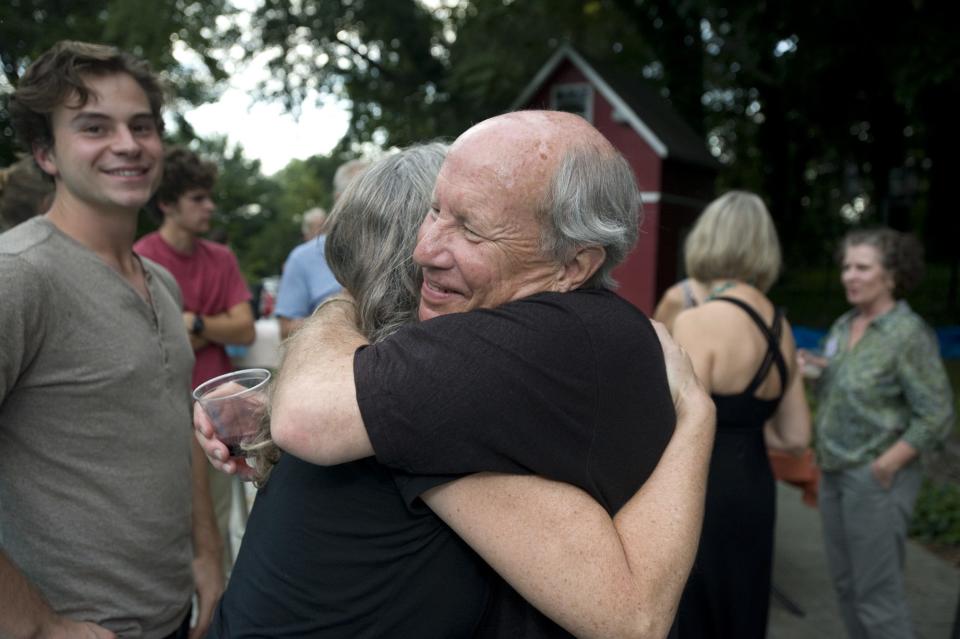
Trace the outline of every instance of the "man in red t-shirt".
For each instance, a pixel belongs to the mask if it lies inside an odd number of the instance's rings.
[[[163,180],[153,200],[153,209],[160,222],[160,228],[137,241],[134,246],[135,252],[160,264],[170,271],[181,288],[183,300],[183,321],[196,357],[192,378],[193,387],[234,369],[224,347],[228,344],[251,344],[255,338],[254,319],[249,301],[251,296],[232,251],[225,246],[202,238],[210,229],[210,219],[216,207],[210,195],[217,176],[216,166],[186,149],[174,147],[165,154]],[[224,557],[228,568],[232,561],[229,527],[232,500],[243,493],[220,473],[210,472],[211,490],[219,528],[224,542]]]

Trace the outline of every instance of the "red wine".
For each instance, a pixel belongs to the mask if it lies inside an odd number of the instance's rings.
[[[238,437],[231,437],[221,441],[227,446],[230,457],[237,457],[244,458],[248,456],[247,451],[244,450],[242,446],[242,442],[244,438]]]

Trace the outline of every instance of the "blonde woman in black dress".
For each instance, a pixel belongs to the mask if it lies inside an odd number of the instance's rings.
[[[700,216],[685,244],[687,274],[705,286],[707,297],[701,304],[680,312],[673,323],[673,336],[688,352],[701,379],[717,406],[717,432],[710,468],[704,526],[697,559],[679,609],[679,630],[681,639],[721,637],[736,639],[763,639],[766,635],[770,589],[775,511],[775,485],[767,454],[768,447],[796,454],[804,452],[810,437],[810,416],[797,366],[794,341],[788,322],[765,294],[778,275],[781,263],[780,248],[773,222],[761,199],[752,193],[732,191],[712,202]]]

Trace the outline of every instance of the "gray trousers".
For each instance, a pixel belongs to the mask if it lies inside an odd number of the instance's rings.
[[[906,600],[903,570],[906,538],[913,507],[922,479],[919,464],[914,462],[899,471],[890,490],[883,489],[873,477],[869,464],[857,468],[823,473],[820,487],[819,502],[827,560],[836,591],[840,611],[850,639],[912,639],[914,635]]]

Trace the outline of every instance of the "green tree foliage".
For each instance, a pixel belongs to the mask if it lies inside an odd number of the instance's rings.
[[[314,156],[305,160],[293,160],[281,171],[274,176],[280,187],[279,205],[299,225],[302,218],[302,213],[311,208],[321,207],[329,212],[333,202],[332,191],[333,176],[342,159],[338,155],[330,156]]]
[[[366,141],[378,136],[379,142],[403,144],[445,127],[441,123],[422,119],[430,103],[438,94],[434,82],[444,75],[441,61],[431,54],[431,46],[439,27],[437,20],[417,3],[404,0],[397,2],[342,2],[265,0],[253,18],[253,35],[243,43],[249,55],[270,54],[271,79],[263,86],[264,95],[281,100],[294,112],[313,89],[348,99],[352,105],[352,123],[348,139],[352,141]],[[386,109],[381,107],[383,95],[392,96]]]
[[[529,81],[532,74],[561,42],[573,42],[587,53],[609,53],[612,38],[632,42],[635,49],[644,47],[630,23],[608,3],[565,0],[514,3],[497,0],[451,1],[433,10],[414,0],[385,1],[380,0],[266,0],[253,19],[253,36],[244,42],[248,57],[270,52],[272,76],[262,87],[263,96],[282,99],[294,111],[313,90],[327,92],[349,101],[352,119],[345,143],[373,141],[382,146],[401,145],[430,138],[455,136],[470,124],[503,110]]]
[[[216,188],[218,211],[214,224],[226,231],[226,241],[236,253],[242,270],[248,281],[252,282],[268,275],[278,274],[289,250],[299,241],[298,228],[287,213],[277,206],[280,193],[278,182],[263,177],[258,161],[244,158],[241,147],[228,151],[218,154],[221,171]]]
[[[960,45],[947,31],[950,23],[944,2],[894,3],[881,8],[864,2],[834,3],[819,1],[804,3],[705,3],[705,53],[708,58],[708,100],[707,127],[712,140],[729,157],[721,181],[724,186],[746,185],[766,195],[786,243],[788,263],[794,266],[831,266],[835,242],[850,226],[881,223],[917,233],[924,241],[931,261],[950,270],[937,294],[939,302],[931,314],[939,322],[958,322],[958,253],[951,239],[959,230],[946,190],[956,162],[946,140],[957,139],[957,119],[942,106],[957,93]]]
[[[910,526],[909,535],[923,541],[960,547],[960,487],[951,483],[935,483],[929,480],[925,480],[918,496]]]
[[[333,199],[333,174],[341,162],[337,156],[315,156],[304,160],[294,160],[268,180],[269,190],[260,196],[270,210],[257,214],[257,229],[251,228],[249,220],[235,214],[228,216],[235,231],[230,235],[239,239],[234,245],[244,271],[251,280],[273,275],[279,275],[285,259],[292,249],[303,240],[300,228],[304,211],[319,206],[329,212]],[[224,195],[234,196],[228,185],[220,185]],[[233,210],[245,211],[241,208]]]

